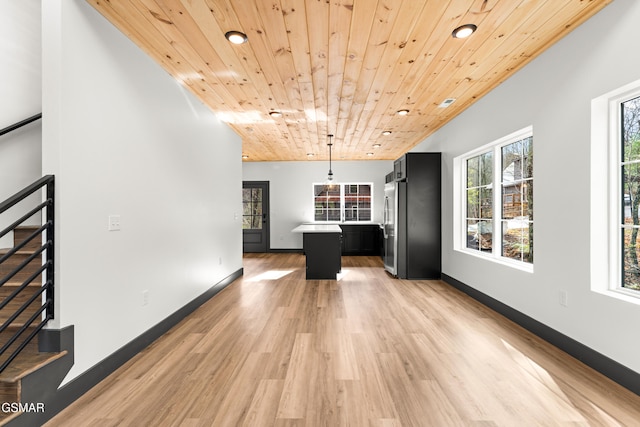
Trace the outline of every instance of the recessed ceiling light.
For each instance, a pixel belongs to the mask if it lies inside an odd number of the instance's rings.
[[[397,114],[401,116],[404,116],[408,114],[409,112],[410,111],[406,109],[402,109],[402,110],[397,111]]]
[[[453,30],[452,35],[454,38],[458,38],[460,39],[468,37],[472,34],[477,30],[477,26],[473,24],[465,24]]]
[[[307,155],[306,153],[307,157],[313,157],[316,155],[313,153],[307,153]]]
[[[237,45],[245,43],[248,41],[247,35],[241,32],[237,31],[230,31],[226,33],[225,34],[225,38],[230,42]]]
[[[271,117],[278,118],[282,117],[282,113],[278,111],[273,111],[269,112],[269,114]]]
[[[369,152],[365,154],[368,156],[372,156],[375,154],[373,152]]]
[[[247,155],[242,155],[242,159],[247,159],[250,157]]]
[[[382,135],[387,136],[391,134],[392,132],[388,130],[385,131],[384,132],[383,130]]]
[[[373,144],[373,148],[380,148],[381,146],[381,144],[377,143],[375,144]]]

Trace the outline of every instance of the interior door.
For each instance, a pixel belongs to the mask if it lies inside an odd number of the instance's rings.
[[[242,197],[243,205],[243,219],[242,223],[243,235],[243,252],[267,252],[269,248],[269,182],[265,181],[243,181]]]

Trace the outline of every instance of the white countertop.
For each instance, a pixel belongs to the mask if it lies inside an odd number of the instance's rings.
[[[341,233],[342,231],[339,225],[329,224],[303,224],[291,230],[294,233]]]

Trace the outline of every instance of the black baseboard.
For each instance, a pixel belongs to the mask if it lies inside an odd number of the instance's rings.
[[[507,305],[443,273],[442,280],[502,315],[580,361],[636,394],[640,396],[640,374],[571,338],[518,311]]]
[[[267,251],[270,253],[303,253],[303,249],[282,249],[276,248],[274,249],[272,248]]]
[[[46,403],[46,412],[47,420],[50,419],[77,399],[149,345],[164,334],[203,304],[235,280],[243,275],[243,268],[236,271],[184,306],[100,362],[60,388],[55,396],[51,401]]]

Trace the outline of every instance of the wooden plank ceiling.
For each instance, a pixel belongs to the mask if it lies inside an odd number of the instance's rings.
[[[327,160],[328,156],[328,134],[333,134],[333,159],[394,159],[402,155],[498,85],[536,56],[614,0],[87,0],[97,10],[188,88],[242,137],[245,161]],[[479,29],[467,39],[452,38],[452,29],[464,24],[475,24]],[[246,33],[249,42],[241,45],[231,45],[224,36],[230,29]],[[447,108],[438,107],[446,98],[456,100]],[[395,113],[403,109],[410,110],[408,115],[400,116]],[[282,112],[282,117],[270,117],[272,111]]]

